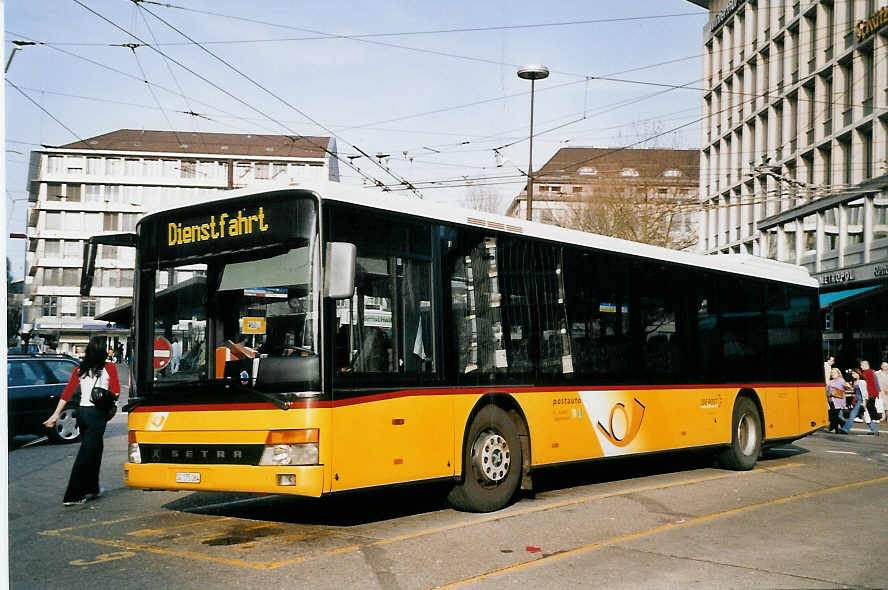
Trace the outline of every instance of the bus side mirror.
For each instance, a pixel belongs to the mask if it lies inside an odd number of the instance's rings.
[[[343,242],[331,242],[327,244],[324,293],[325,297],[336,300],[349,298],[353,295],[355,288],[356,248],[354,244]]]
[[[96,258],[98,249],[98,245],[109,245],[127,247],[136,247],[137,237],[135,233],[123,233],[121,234],[105,234],[91,237],[84,242],[83,253],[83,263],[80,284],[80,292],[82,296],[89,296],[94,279]]]

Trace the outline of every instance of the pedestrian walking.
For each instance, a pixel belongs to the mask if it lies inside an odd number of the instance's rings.
[[[839,368],[831,368],[830,375],[830,379],[827,388],[829,395],[829,426],[828,430],[838,434],[842,425],[841,416],[841,412],[847,408],[846,398],[845,396],[847,392],[852,390],[851,386],[843,379]]]
[[[882,361],[880,370],[875,372],[876,379],[880,388],[880,394],[881,408],[878,408],[883,416],[883,421],[888,422],[888,412],[885,411],[888,409],[888,362]]]
[[[868,361],[862,359],[860,366],[862,373],[861,378],[865,380],[868,394],[868,398],[864,399],[864,403],[868,412],[862,412],[862,417],[865,423],[869,424],[872,419],[875,412],[875,400],[878,399],[881,391],[874,371],[870,367]]]
[[[831,376],[832,370],[835,360],[834,355],[829,355],[826,359],[824,363],[824,371],[825,383],[828,384],[832,378]]]
[[[63,505],[68,506],[81,504],[100,495],[99,476],[103,450],[103,437],[107,422],[107,410],[96,407],[91,400],[91,395],[94,388],[99,387],[112,391],[115,397],[119,396],[120,388],[116,366],[106,360],[108,355],[102,337],[93,337],[87,346],[84,357],[79,367],[75,368],[63,392],[54,412],[43,424],[48,428],[54,427],[62,411],[77,390],[81,390],[77,417],[81,435],[81,444],[73,465],[68,485],[63,498]]]
[[[844,434],[849,434],[852,424],[853,426],[854,420],[864,407],[868,397],[866,381],[863,378],[863,370],[859,368],[851,369],[851,374],[853,382],[853,387],[855,395],[855,401],[850,414],[843,426],[840,432]],[[874,420],[869,422],[870,434],[877,436],[879,435],[878,424]]]

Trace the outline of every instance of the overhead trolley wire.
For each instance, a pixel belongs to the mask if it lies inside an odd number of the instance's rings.
[[[6,83],[11,86],[42,111],[76,138],[78,139],[78,143],[81,143],[91,150],[94,148],[88,144],[85,140],[51,113],[38,102],[26,93],[14,83],[6,77]]]
[[[138,7],[187,39],[203,51],[265,92],[293,110],[318,127],[326,131],[335,137],[339,137],[335,132],[314,119],[301,109],[292,104],[249,76],[194,40],[188,35],[164,19],[145,7],[140,0],[132,0]],[[410,189],[411,185],[407,179],[400,177],[380,163],[376,163],[382,170]],[[315,146],[322,148],[324,152],[349,166],[354,167],[352,163],[341,159],[336,153],[331,151],[325,146]],[[384,186],[382,182],[374,178],[368,176],[367,179],[377,186]],[[153,50],[162,55],[166,54],[152,46]],[[421,194],[414,189],[414,193],[417,197],[422,198]],[[311,143],[314,143],[301,135],[297,136]],[[181,66],[175,59],[171,61]],[[355,171],[362,173],[356,166]],[[78,0],[73,0],[79,4],[83,4]],[[286,128],[281,122],[275,122]],[[103,20],[111,21],[102,16]],[[354,149],[360,149],[353,145]]]
[[[233,94],[177,60],[173,58],[168,58],[174,63],[231,98],[257,113],[268,119],[280,127],[288,130],[297,138],[305,138],[307,142],[328,154],[338,159],[377,186],[383,184],[379,181],[355,168],[351,163],[340,159],[335,153],[330,151],[327,147],[318,145],[299,134],[294,132],[286,125],[278,121],[273,117],[254,107],[242,99]],[[88,11],[125,33],[133,37],[143,45],[150,48],[161,55],[165,55],[163,52],[140,39],[138,36],[126,30],[103,15],[97,12],[79,0],[72,0],[76,3]],[[290,137],[291,141],[295,141],[294,137]]]

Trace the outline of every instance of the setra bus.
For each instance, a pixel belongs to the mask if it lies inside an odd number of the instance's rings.
[[[293,494],[314,497],[362,488],[440,479],[451,481],[450,504],[463,510],[492,511],[507,505],[520,489],[531,489],[533,470],[543,466],[679,449],[710,449],[728,469],[752,469],[764,446],[798,439],[826,425],[821,366],[817,282],[799,267],[747,256],[703,256],[334,184],[261,191],[238,190],[223,199],[155,213],[139,221],[135,234],[95,236],[85,245],[82,291],[88,294],[99,243],[136,247],[133,325],[134,355],[128,417],[128,458],[124,466],[125,484],[135,488]]]

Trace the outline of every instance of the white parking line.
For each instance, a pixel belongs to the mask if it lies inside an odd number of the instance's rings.
[[[848,451],[838,451],[828,450],[825,452],[835,454],[841,454],[856,455],[859,453]]]
[[[22,445],[18,448],[25,448],[46,442],[48,441],[48,437],[44,436],[42,436],[32,441],[30,441]]]

